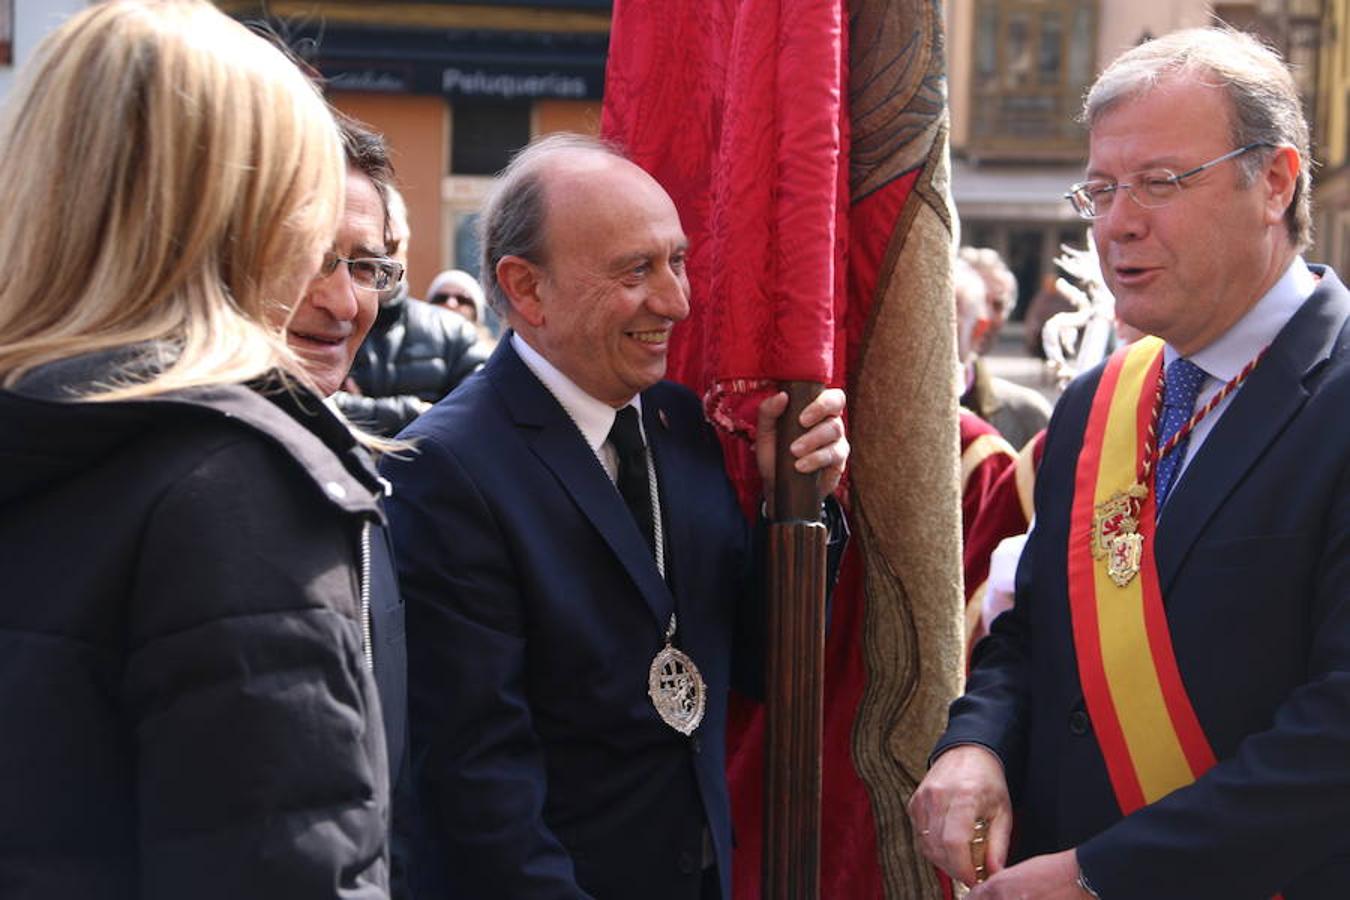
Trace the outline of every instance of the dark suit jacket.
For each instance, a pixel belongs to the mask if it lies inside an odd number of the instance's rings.
[[[1282,890],[1286,900],[1350,896],[1350,493],[1350,293],[1328,269],[1315,293],[1275,339],[1266,358],[1235,397],[1173,490],[1156,534],[1158,570],[1180,674],[1219,764],[1194,783],[1123,819],[1115,800],[1079,685],[1066,593],[1066,549],[1072,476],[1100,367],[1072,384],[1055,410],[1037,483],[1036,524],[1019,571],[1016,608],[995,621],[992,635],[977,648],[966,696],[955,702],[939,751],[959,741],[986,744],[1002,757],[1013,793],[1019,858],[1077,846],[1082,869],[1104,898],[1267,898]]]
[[[413,862],[418,898],[682,898],[698,896],[704,822],[710,826],[725,895],[729,897],[730,824],[724,773],[724,722],[736,619],[756,620],[746,589],[752,554],[743,516],[724,473],[720,447],[693,394],[666,382],[643,393],[644,422],[657,467],[668,547],[666,586],[623,500],[573,422],[506,340],[484,368],[400,435],[419,442],[418,455],[383,466],[395,489],[387,504],[408,617],[410,735],[424,841]],[[647,676],[672,611],[679,613],[677,644],[695,659],[708,686],[708,711],[701,727],[688,739],[660,722],[647,695]]]

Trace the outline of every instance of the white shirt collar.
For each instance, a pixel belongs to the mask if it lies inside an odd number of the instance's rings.
[[[601,449],[605,444],[617,412],[612,406],[589,395],[526,342],[519,333],[513,332],[511,336],[512,346],[525,364],[552,394],[576,425],[595,455],[609,469],[606,458]],[[641,422],[641,395],[635,397],[627,404],[636,407]]]
[[[1286,271],[1264,296],[1235,324],[1209,345],[1188,358],[1220,383],[1225,383],[1238,375],[1244,366],[1272,341],[1315,290],[1317,282],[1302,257],[1295,257]],[[1165,348],[1165,362],[1170,363],[1180,354],[1168,344]]]

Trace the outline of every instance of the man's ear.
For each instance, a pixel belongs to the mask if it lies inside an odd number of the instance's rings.
[[[537,327],[544,322],[543,300],[539,294],[544,275],[540,268],[522,257],[509,255],[498,260],[496,271],[497,282],[510,304],[512,311],[531,327]]]
[[[1268,225],[1277,225],[1284,221],[1286,212],[1292,203],[1301,168],[1301,158],[1298,150],[1291,145],[1283,144],[1276,148],[1261,175],[1261,184],[1265,191],[1266,205],[1266,221]]]

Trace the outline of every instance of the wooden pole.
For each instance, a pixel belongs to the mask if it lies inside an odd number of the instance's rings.
[[[788,382],[789,405],[778,425],[773,521],[769,527],[768,566],[768,609],[763,870],[763,900],[817,900],[819,892],[821,769],[827,528],[821,522],[816,477],[797,474],[787,446],[803,432],[797,422],[800,412],[824,387],[816,382]]]

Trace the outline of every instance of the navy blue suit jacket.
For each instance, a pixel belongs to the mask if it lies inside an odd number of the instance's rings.
[[[1087,877],[1105,898],[1267,898],[1282,890],[1286,900],[1350,896],[1350,501],[1350,293],[1328,269],[1314,294],[1274,340],[1267,356],[1235,397],[1174,488],[1156,533],[1157,567],[1180,674],[1219,763],[1197,781],[1124,818],[1117,806],[1080,689],[1067,602],[1066,560],[1072,480],[1099,368],[1075,382],[1060,401],[1049,429],[1036,490],[1036,526],[1019,569],[1016,607],[995,621],[991,635],[977,649],[966,695],[955,703],[939,751],[957,742],[981,742],[1004,760],[1016,810],[1017,859],[1075,846]]]
[[[733,645],[758,616],[747,590],[753,568],[748,530],[723,469],[720,447],[693,393],[662,382],[642,395],[644,422],[658,474],[669,551],[664,582],[627,508],[573,421],[513,350],[508,339],[485,366],[400,435],[419,442],[416,456],[383,464],[395,490],[387,503],[407,613],[412,762],[422,820],[412,868],[417,898],[685,898],[698,896],[704,822],[711,832],[725,897],[729,896],[730,822],[724,771],[725,714]],[[695,659],[709,688],[706,718],[691,738],[661,723],[647,695],[648,670],[672,612],[679,614],[677,644]]]

